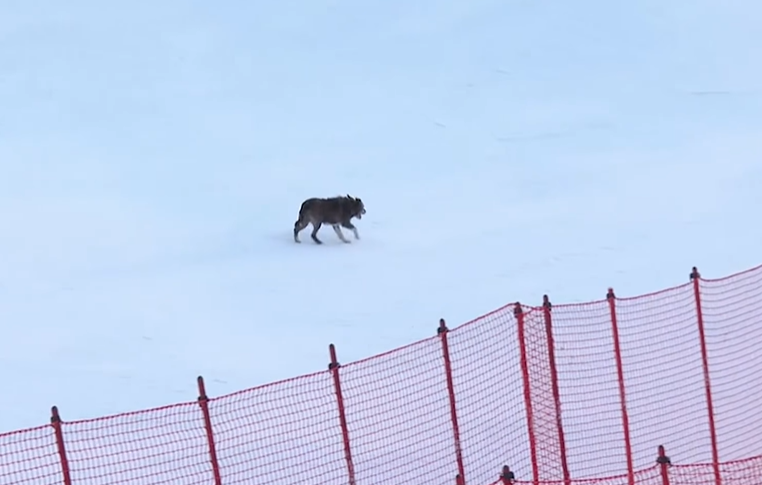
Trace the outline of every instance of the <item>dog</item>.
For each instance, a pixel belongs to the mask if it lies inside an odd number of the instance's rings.
[[[341,229],[343,227],[353,231],[355,239],[360,239],[357,228],[352,224],[351,219],[356,217],[359,221],[366,212],[363,201],[359,198],[348,195],[329,198],[309,198],[302,203],[297,220],[294,224],[293,236],[296,243],[300,243],[298,234],[311,223],[313,227],[311,237],[315,243],[322,244],[321,240],[316,236],[323,224],[330,224],[341,241],[345,243],[351,243],[345,237]]]

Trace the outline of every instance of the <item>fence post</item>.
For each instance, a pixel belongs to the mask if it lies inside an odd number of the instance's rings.
[[[634,470],[630,432],[629,420],[626,402],[626,392],[620,341],[616,305],[616,297],[613,289],[609,287],[606,297],[609,306],[616,364],[617,369],[619,393],[621,408],[627,469],[628,485],[634,485]]]
[[[534,430],[534,419],[531,395],[530,380],[525,335],[525,316],[521,304],[517,301],[514,308],[514,314],[517,322],[521,369],[524,388],[524,395],[527,418],[528,432],[533,478],[535,485],[539,480],[539,470],[537,456],[537,448]]]
[[[693,285],[697,316],[697,322],[699,334],[707,405],[709,429],[711,438],[712,456],[712,460],[714,471],[715,485],[721,485],[721,477],[716,433],[709,367],[702,305],[701,301],[700,282],[701,277],[696,267],[693,267],[690,275]]]
[[[670,481],[669,476],[668,467],[671,466],[671,461],[669,457],[665,454],[664,446],[659,445],[658,450],[658,456],[656,462],[660,465],[662,481],[662,485],[670,485]]]
[[[340,364],[337,359],[336,351],[334,344],[329,345],[330,362],[328,367],[333,377],[340,423],[341,428],[348,473],[349,485],[356,485],[354,467],[351,453],[349,433],[346,418],[345,409],[339,373]]]
[[[502,468],[501,473],[499,478],[502,485],[508,485],[513,484],[515,477],[514,473],[510,470],[509,466],[505,465]]]
[[[208,403],[209,400],[205,388],[204,380],[202,376],[198,376],[197,380],[199,396],[198,397],[198,402],[202,411],[206,433],[211,463],[215,485],[222,485],[221,475],[217,456],[212,424]]]
[[[552,317],[551,313],[552,307],[548,295],[543,295],[543,311],[546,334],[551,379],[551,383],[555,409],[556,422],[559,441],[560,456],[563,476],[565,485],[570,485],[570,476],[567,459],[565,437],[562,418],[560,392],[558,382],[558,376],[555,357],[555,346],[552,325]]]
[[[453,434],[458,474],[463,485],[465,485],[465,477],[461,446],[460,434],[457,416],[455,394],[449,348],[447,336],[448,330],[444,319],[440,319],[437,331],[441,341],[444,363],[446,380],[448,391],[450,414],[453,430]]]
[[[72,485],[69,466],[64,441],[62,427],[62,423],[57,406],[53,406],[51,409],[51,416],[50,420],[53,427],[62,471],[64,485]]]

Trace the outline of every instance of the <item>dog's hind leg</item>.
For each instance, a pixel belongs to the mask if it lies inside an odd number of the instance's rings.
[[[332,226],[337,235],[342,242],[346,243],[350,243],[350,241],[346,239],[342,232],[339,224],[333,224]]]
[[[340,224],[344,227],[353,231],[353,232],[355,239],[359,240],[360,239],[358,230],[357,229],[351,222],[347,222]]]
[[[317,237],[317,233],[321,227],[323,223],[314,223],[313,221],[313,229],[311,234],[311,238],[318,244],[322,244],[322,240],[321,242]]]

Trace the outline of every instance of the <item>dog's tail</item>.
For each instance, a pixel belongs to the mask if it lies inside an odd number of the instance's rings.
[[[307,216],[311,208],[315,201],[315,199],[306,199],[301,205],[299,212],[298,217],[294,225],[295,227],[299,225]]]
[[[300,208],[299,212],[299,216],[300,218],[307,214],[313,204],[314,201],[312,199],[308,199],[303,202]]]

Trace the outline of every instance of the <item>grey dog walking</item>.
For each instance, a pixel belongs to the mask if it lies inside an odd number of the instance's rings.
[[[311,238],[318,244],[323,244],[317,237],[317,233],[323,224],[330,224],[341,241],[345,243],[351,243],[344,235],[340,227],[344,227],[353,231],[355,239],[359,239],[359,234],[356,227],[351,222],[351,218],[361,219],[366,212],[363,200],[347,195],[329,198],[310,198],[304,201],[300,208],[298,220],[294,224],[294,242],[300,243],[298,234],[311,223],[313,227]]]

